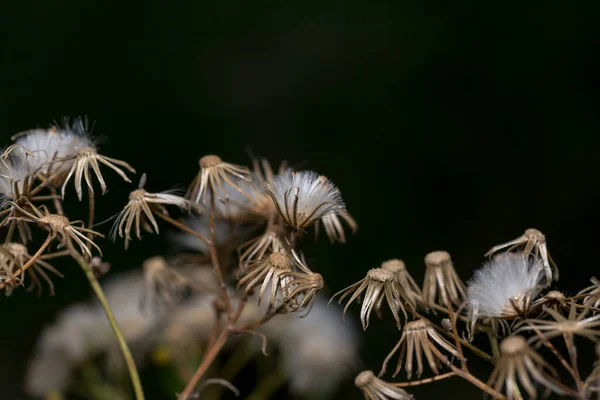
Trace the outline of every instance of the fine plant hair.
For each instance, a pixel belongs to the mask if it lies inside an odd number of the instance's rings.
[[[35,129],[16,135],[0,156],[0,227],[3,239],[0,248],[0,288],[7,296],[22,287],[41,289],[44,281],[53,294],[52,277],[64,274],[53,266],[56,257],[70,258],[81,267],[119,344],[119,359],[124,359],[136,400],[144,399],[144,392],[130,343],[135,336],[155,345],[151,332],[164,334],[165,341],[180,345],[169,356],[181,362],[195,343],[174,321],[181,312],[181,321],[201,321],[190,327],[202,343],[202,358],[194,370],[183,360],[186,383],[171,395],[179,400],[197,398],[209,383],[237,393],[231,381],[236,373],[218,375],[217,359],[223,358],[229,346],[250,338],[264,355],[274,341],[291,355],[283,363],[290,376],[292,389],[299,390],[326,376],[341,377],[354,368],[336,363],[322,344],[309,340],[315,333],[299,335],[297,326],[278,327],[281,322],[324,315],[322,292],[327,283],[307,260],[301,247],[308,233],[325,232],[329,243],[346,243],[359,227],[333,181],[317,172],[281,167],[276,173],[267,160],[255,158],[247,166],[227,161],[215,154],[199,155],[198,161],[190,161],[195,177],[185,194],[170,190],[148,192],[144,175],[123,201],[122,211],[117,215],[109,237],[131,251],[148,235],[164,234],[163,224],[176,232],[169,236],[182,251],[168,259],[159,255],[143,262],[135,300],[125,294],[123,306],[104,292],[97,279],[100,272],[111,274],[101,257],[104,234],[95,225],[97,186],[104,195],[109,185],[132,183],[135,170],[127,162],[106,156],[88,131],[85,121],[78,119],[44,129]],[[437,250],[424,255],[424,267],[405,264],[401,259],[377,260],[364,267],[364,277],[330,297],[345,305],[335,325],[324,320],[310,326],[313,332],[322,330],[343,362],[353,361],[357,365],[350,339],[335,344],[335,338],[345,336],[337,330],[343,316],[358,307],[363,330],[376,323],[372,314],[389,321],[389,330],[398,330],[396,343],[390,343],[390,353],[377,368],[379,377],[369,369],[356,374],[355,383],[366,399],[413,399],[409,388],[447,379],[461,379],[494,399],[526,399],[550,392],[580,400],[597,398],[600,387],[600,361],[589,371],[581,366],[578,347],[600,341],[600,282],[592,277],[592,285],[569,297],[553,287],[559,279],[558,267],[550,255],[551,243],[541,231],[527,228],[524,233],[491,248],[482,267],[468,280],[458,274],[449,251]],[[87,221],[72,221],[63,199],[75,191],[73,198],[88,205]],[[75,307],[77,318],[91,333],[96,322],[82,307]],[[474,357],[490,364],[489,375],[471,365]],[[136,330],[126,322],[132,314],[144,329]],[[398,360],[389,377],[385,377],[391,360]],[[422,277],[414,277],[417,270],[425,270]],[[102,342],[90,333],[98,348]],[[45,386],[33,385],[38,394]],[[232,364],[240,355],[231,354]],[[42,372],[46,364],[36,363]],[[70,381],[63,374],[60,382]],[[122,309],[132,312],[124,317]]]

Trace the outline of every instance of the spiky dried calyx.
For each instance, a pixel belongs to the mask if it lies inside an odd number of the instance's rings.
[[[375,377],[374,373],[370,370],[366,370],[357,375],[355,379],[355,384],[358,388],[362,388],[372,382]]]
[[[55,214],[49,214],[40,218],[39,219],[40,222],[47,224],[59,230],[69,228],[70,224],[69,220],[65,217],[61,215]]]
[[[129,194],[129,199],[130,201],[142,199],[147,193],[146,190],[142,189],[136,189]]]

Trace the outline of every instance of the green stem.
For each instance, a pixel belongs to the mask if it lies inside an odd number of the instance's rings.
[[[91,267],[86,261],[73,247],[72,243],[68,240],[67,244],[71,255],[80,266],[84,272],[104,311],[107,317],[117,339],[122,353],[124,357],[129,373],[137,400],[144,400],[144,395],[138,372],[132,355],[115,319],[109,304],[97,279]]]
[[[498,360],[500,357],[500,355],[498,343],[498,337],[493,332],[489,331],[486,331],[489,340],[492,351],[492,352],[494,359]]]

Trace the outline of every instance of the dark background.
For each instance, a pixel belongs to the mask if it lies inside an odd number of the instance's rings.
[[[466,280],[491,246],[520,235],[525,228],[536,227],[547,235],[550,250],[562,273],[558,286],[571,294],[587,285],[589,276],[598,274],[596,257],[599,189],[600,79],[598,9],[553,4],[506,6],[440,2],[435,6],[352,1],[254,2],[250,1],[186,2],[45,1],[4,1],[0,6],[0,132],[3,144],[14,134],[68,116],[86,115],[96,123],[94,132],[107,138],[101,146],[103,154],[130,162],[140,172],[148,172],[148,190],[163,190],[178,184],[187,186],[198,170],[197,158],[213,152],[235,163],[247,163],[247,148],[276,162],[285,159],[326,175],[338,185],[361,230],[346,246],[320,243],[309,254],[334,292],[362,278],[366,270],[389,258],[402,257],[420,283],[423,275],[423,256],[430,251],[444,248],[452,254],[460,276]],[[64,305],[87,298],[90,290],[76,265],[64,264],[65,279],[57,282],[57,296],[39,298],[23,291],[0,301],[0,385],[3,399],[18,399],[24,369],[38,331]],[[104,244],[106,259],[113,263],[113,272],[137,267],[144,258],[166,248],[162,237],[148,236],[126,253],[120,244]],[[390,321],[373,323],[362,350],[366,366],[375,370],[398,337]],[[106,172],[110,192],[99,200],[99,221],[119,211],[132,187]],[[460,386],[462,398],[481,396],[466,383],[455,381],[410,390],[419,398],[438,398],[436,392]]]

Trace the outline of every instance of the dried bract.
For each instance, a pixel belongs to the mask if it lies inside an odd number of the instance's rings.
[[[243,244],[238,248],[239,260],[239,264],[242,269],[246,269],[247,265],[251,264],[263,258],[269,253],[277,253],[288,247],[285,244],[284,230],[280,227],[275,225],[269,225],[266,231],[259,237],[252,239]]]
[[[24,284],[25,278],[21,276],[15,276],[15,274],[20,274],[20,268],[24,266],[32,257],[28,252],[27,247],[20,243],[7,242],[0,246],[0,283],[8,280],[11,282],[9,287],[15,287]],[[40,276],[48,285],[50,289],[50,295],[54,295],[54,286],[46,271],[49,271],[62,278],[64,276],[47,262],[38,257],[26,271],[32,282],[27,289],[28,292],[36,288],[39,296],[41,293],[42,287]]]
[[[343,219],[347,224],[354,235],[358,229],[358,225],[354,219],[347,210],[342,210],[338,212],[330,212],[322,217],[321,220],[315,220],[315,234],[318,238],[320,223],[322,221],[324,229],[331,243],[337,242],[342,243],[346,243],[346,238],[343,226],[340,219]]]
[[[141,231],[142,227],[146,232],[153,232],[159,233],[159,228],[153,213],[168,215],[165,205],[173,205],[181,209],[186,209],[188,206],[188,201],[172,192],[149,193],[143,188],[145,181],[145,174],[141,180],[139,188],[130,193],[128,202],[123,210],[119,213],[111,231],[111,238],[115,241],[117,233],[121,238],[125,238],[125,247],[127,250],[131,236],[131,232],[134,227],[137,238],[141,240]]]
[[[237,287],[245,286],[245,292],[248,293],[256,287],[260,286],[258,304],[260,305],[263,295],[269,286],[271,287],[271,293],[269,303],[270,308],[274,310],[277,298],[276,293],[281,292],[283,299],[289,298],[290,292],[290,288],[289,284],[293,278],[285,273],[293,271],[294,260],[287,254],[282,252],[277,253],[273,253],[249,266],[249,272],[243,278],[239,280]]]
[[[248,198],[252,196],[240,185],[244,185],[252,184],[249,170],[245,167],[223,162],[219,156],[213,155],[208,155],[201,158],[199,161],[200,170],[187,192],[185,197],[197,204],[201,203],[206,204],[207,193],[210,191],[214,197],[222,202],[229,200],[229,195],[226,187],[229,186]],[[243,184],[235,182],[236,178],[240,180]]]
[[[523,398],[519,390],[519,386],[523,388],[533,400],[537,397],[536,389],[534,383],[535,382],[544,386],[558,394],[564,394],[563,390],[551,382],[547,377],[547,371],[555,375],[557,374],[546,361],[528,345],[525,339],[521,336],[512,336],[503,340],[500,344],[500,351],[501,355],[492,374],[489,379],[488,385],[492,385],[495,390],[501,392],[504,388],[504,393],[510,400]]]
[[[414,397],[401,388],[395,387],[388,383],[376,377],[372,371],[362,371],[355,379],[355,386],[361,390],[366,400],[387,400],[391,399],[396,400],[412,400]]]
[[[375,268],[368,271],[367,276],[358,282],[333,295],[330,302],[337,296],[341,295],[338,301],[340,303],[346,298],[351,295],[344,309],[344,316],[349,306],[364,293],[364,298],[362,302],[360,317],[364,331],[368,328],[370,315],[374,307],[382,301],[384,297],[397,323],[399,329],[401,326],[401,321],[397,309],[399,307],[407,320],[406,306],[410,307],[403,290],[395,279],[395,274],[389,270],[380,268]]]
[[[395,274],[395,278],[405,294],[405,298],[415,309],[417,306],[424,307],[424,304],[421,289],[416,283],[408,271],[404,262],[398,259],[392,259],[382,263],[381,268],[391,271]]]
[[[543,268],[546,278],[546,284],[548,287],[551,283],[552,279],[558,280],[559,275],[558,268],[552,259],[547,249],[545,234],[536,229],[527,229],[522,236],[519,237],[503,244],[492,247],[485,255],[487,257],[500,250],[507,248],[507,252],[522,247],[522,252],[527,258],[531,255],[542,260]],[[550,266],[552,263],[552,269]]]
[[[102,254],[100,247],[94,243],[91,239],[85,236],[84,232],[93,236],[104,237],[102,234],[84,227],[82,221],[70,222],[66,216],[50,213],[44,206],[40,207],[44,212],[43,213],[31,204],[31,212],[24,210],[14,203],[12,203],[14,207],[18,209],[23,216],[17,217],[10,217],[10,219],[40,224],[48,229],[52,240],[59,239],[59,248],[68,247],[74,242],[79,246],[80,251],[91,259],[92,257],[91,247],[95,248],[101,256]],[[82,224],[78,227],[76,224]]]
[[[402,368],[403,362],[409,380],[413,372],[413,361],[416,357],[417,365],[417,377],[421,376],[423,372],[423,354],[424,354],[430,368],[437,375],[439,374],[440,364],[446,363],[446,357],[440,352],[438,348],[443,349],[455,357],[459,357],[459,353],[456,348],[445,339],[434,328],[429,322],[423,319],[420,319],[406,323],[401,338],[397,344],[385,359],[379,377],[385,373],[388,363],[396,352],[401,349],[397,367],[393,375],[396,376]]]
[[[288,293],[285,302],[290,312],[295,312],[305,308],[307,309],[305,316],[310,312],[317,293],[324,288],[324,281],[322,275],[317,273],[295,272],[284,272],[282,275],[282,279],[288,281],[287,286],[281,289],[282,291]]]
[[[466,295],[465,288],[463,283],[458,276],[455,270],[449,253],[445,251],[434,251],[426,255],[425,260],[426,269],[423,287],[423,298],[426,305],[431,307],[435,304],[436,300],[443,306],[449,306],[453,304],[459,307],[461,306]]]

